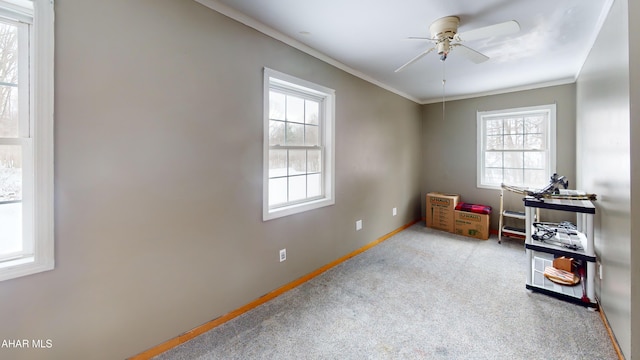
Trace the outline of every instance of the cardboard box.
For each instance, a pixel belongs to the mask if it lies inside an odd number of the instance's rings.
[[[426,195],[426,226],[433,228],[454,233],[454,213],[455,207],[460,200],[460,196],[456,194],[442,194],[444,193],[431,192]]]
[[[489,214],[482,214],[455,210],[454,213],[455,233],[461,235],[486,240],[489,238]]]

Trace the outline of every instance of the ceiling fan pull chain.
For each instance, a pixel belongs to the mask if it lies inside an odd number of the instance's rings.
[[[442,85],[442,104],[443,122],[445,119],[445,87],[446,81],[445,62],[443,59],[442,64],[442,69],[443,74]]]

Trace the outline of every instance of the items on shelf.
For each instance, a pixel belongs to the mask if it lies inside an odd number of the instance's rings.
[[[591,194],[580,192],[562,191],[560,188],[561,185],[564,189],[567,189],[569,182],[564,177],[554,173],[550,179],[550,183],[544,188],[537,190],[516,186],[501,184],[502,189],[525,195],[540,200],[546,198],[557,199],[580,200],[596,200],[597,196],[595,194]]]
[[[583,249],[582,243],[579,237],[575,225],[567,221],[565,221],[557,224],[553,223],[534,222],[533,226],[535,229],[535,233],[531,234],[533,239],[543,242],[553,243],[574,250],[579,250]]]
[[[576,266],[574,265],[578,262],[572,258],[561,256],[554,259],[551,266],[546,266],[543,274],[548,279],[558,284],[570,286],[574,286],[580,283],[580,278],[574,271],[575,267],[581,268],[582,264]]]
[[[559,269],[552,266],[546,266],[544,272],[544,276],[553,282],[559,284],[571,286],[576,285],[580,282],[580,278],[572,272]]]
[[[557,269],[562,270],[569,272],[573,272],[574,266],[574,259],[563,256],[556,258],[553,261],[552,266]]]
[[[505,210],[504,203],[505,191],[523,195],[542,201],[546,199],[581,200],[596,200],[596,195],[574,190],[567,190],[569,183],[564,176],[554,173],[550,178],[549,184],[541,189],[535,189],[518,186],[509,185],[501,183],[500,206],[500,213],[498,235],[498,242],[501,244],[502,236],[517,237],[521,238],[525,236],[525,229],[518,226],[512,226],[505,223],[507,219],[511,219],[524,220],[525,217],[523,212],[510,210]],[[536,211],[536,219],[533,221],[539,221],[539,211]]]

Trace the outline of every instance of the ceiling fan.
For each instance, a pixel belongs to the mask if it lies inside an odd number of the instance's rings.
[[[449,53],[455,47],[459,53],[475,63],[480,63],[490,59],[487,56],[462,44],[461,42],[472,41],[479,39],[497,36],[503,36],[515,33],[521,30],[518,23],[514,20],[487,26],[467,31],[462,33],[458,33],[458,27],[460,22],[460,18],[456,16],[448,16],[435,20],[429,27],[431,38],[417,37],[411,37],[408,39],[429,40],[433,42],[435,46],[424,51],[394,71],[398,72],[417,61],[432,51],[436,50],[442,61],[446,60]]]

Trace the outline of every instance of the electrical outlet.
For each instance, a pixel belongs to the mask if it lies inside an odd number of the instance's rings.
[[[392,210],[392,215],[395,216],[397,215],[397,208],[394,207]]]
[[[356,231],[358,231],[362,229],[363,223],[362,225],[362,220],[357,220],[356,223]]]
[[[286,260],[286,249],[281,249],[279,252],[279,258],[280,262],[282,262]]]

